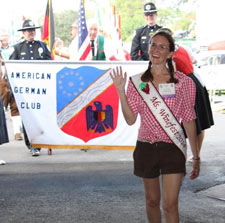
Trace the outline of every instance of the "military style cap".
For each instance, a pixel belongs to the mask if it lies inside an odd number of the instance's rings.
[[[21,31],[33,29],[37,29],[41,27],[36,27],[33,21],[31,20],[25,20],[23,23],[23,27],[22,28],[17,30],[17,31]]]
[[[144,6],[144,14],[147,15],[152,15],[156,13],[157,11],[156,7],[154,3],[146,3]]]

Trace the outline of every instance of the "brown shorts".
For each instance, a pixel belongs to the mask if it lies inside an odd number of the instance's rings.
[[[144,178],[155,178],[163,174],[182,173],[186,174],[185,158],[181,151],[173,144],[169,143],[162,142],[158,142],[153,144],[146,142],[137,141],[136,147],[133,154],[134,164],[134,175]]]

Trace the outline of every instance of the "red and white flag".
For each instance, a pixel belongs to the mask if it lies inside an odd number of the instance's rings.
[[[80,0],[79,18],[78,21],[78,55],[79,60],[90,60],[91,57],[92,59],[91,53],[91,49],[90,42],[89,38],[88,33],[86,22],[84,4],[84,0]]]

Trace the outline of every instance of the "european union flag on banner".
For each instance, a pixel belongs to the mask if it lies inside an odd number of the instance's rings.
[[[109,74],[110,69],[106,70],[102,70],[95,67],[87,66],[83,66],[75,69],[68,68],[66,67],[57,73],[57,122],[62,131],[68,134],[81,139],[86,142],[94,138],[103,136],[112,133],[115,129],[117,125],[119,100],[118,94]]]

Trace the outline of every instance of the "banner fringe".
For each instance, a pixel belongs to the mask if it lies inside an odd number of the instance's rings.
[[[55,145],[39,144],[31,144],[33,147],[38,148],[55,149],[93,149],[110,150],[134,150],[135,146],[111,146],[95,145]]]

